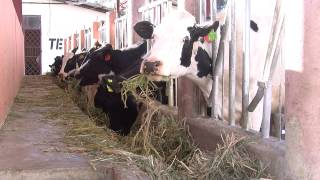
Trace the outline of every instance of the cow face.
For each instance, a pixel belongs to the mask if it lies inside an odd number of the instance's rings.
[[[144,62],[142,63],[140,71],[145,74],[152,80],[161,80],[168,76],[175,77],[186,76],[196,83],[200,88],[206,98],[209,97],[212,80],[206,76],[211,73],[212,66],[211,53],[211,43],[203,41],[203,37],[208,35],[212,30],[216,31],[219,26],[219,22],[216,22],[208,26],[202,27],[195,25],[196,22],[194,17],[186,11],[174,11],[163,19],[162,23],[155,28],[152,41],[152,48],[146,57],[144,57]]]
[[[80,81],[80,85],[83,86],[94,84],[98,82],[99,78],[98,79],[99,74],[106,74],[110,73],[111,69],[107,62],[112,50],[112,48],[108,46],[99,49],[93,52],[92,51],[88,57],[88,60],[83,64],[82,64],[80,68],[76,70],[75,75],[77,78],[81,79]]]
[[[219,25],[218,21],[209,26],[203,27],[199,27],[195,25],[195,18],[186,11],[176,11],[165,17],[160,25],[155,29],[152,40],[153,42],[152,48],[142,65],[141,72],[147,74],[152,78],[158,80],[164,76],[173,76],[177,77],[192,74],[199,77],[199,78],[204,77],[210,73],[211,65],[211,60],[209,54],[211,54],[210,44],[199,40],[210,33],[212,30],[216,31]]]

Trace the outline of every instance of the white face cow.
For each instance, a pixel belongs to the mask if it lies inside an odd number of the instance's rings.
[[[174,11],[165,17],[160,25],[155,28],[152,41],[153,41],[152,48],[144,59],[145,59],[141,66],[141,72],[149,75],[149,78],[153,80],[160,80],[164,77],[169,77],[167,76],[175,77],[186,76],[200,87],[206,100],[209,97],[212,84],[212,80],[207,76],[211,74],[212,67],[211,52],[211,43],[200,41],[201,37],[205,36],[212,30],[216,31],[220,23],[216,22],[212,26],[200,27],[195,26],[196,22],[194,17],[186,11]]]

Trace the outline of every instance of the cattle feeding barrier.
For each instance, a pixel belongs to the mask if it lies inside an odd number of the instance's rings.
[[[249,130],[249,112],[253,112],[258,103],[263,99],[263,109],[261,129],[262,137],[265,138],[269,138],[270,134],[270,128],[272,92],[272,82],[275,69],[278,63],[282,63],[281,54],[281,45],[283,30],[284,13],[281,9],[282,0],[276,0],[275,11],[273,19],[266,58],[263,72],[261,77],[258,82],[258,89],[256,95],[249,105],[250,64],[250,13],[251,9],[250,0],[246,0],[245,5],[245,9],[243,35],[243,47],[244,47],[242,67],[242,120],[241,127],[246,130]],[[236,12],[235,8],[236,4],[235,0],[229,0],[223,12],[224,16],[220,21],[222,25],[220,36],[217,40],[212,43],[213,75],[213,86],[210,98],[212,102],[212,115],[213,119],[218,119],[219,112],[222,117],[223,115],[223,92],[224,86],[223,82],[224,72],[224,58],[228,55],[229,57],[229,71],[228,122],[230,126],[235,126],[235,103],[236,81],[236,67],[237,63],[236,54],[237,49],[236,44]],[[282,126],[282,116],[281,115],[274,120],[276,136],[280,141],[283,130]],[[215,0],[211,0],[211,14],[210,21],[214,22],[217,19],[216,4]],[[279,101],[279,113],[281,113],[283,104],[281,95],[283,84],[280,84],[280,88],[279,92],[280,96]],[[226,54],[225,47],[228,41],[229,47],[229,54]],[[219,88],[222,89],[222,98],[219,97]],[[217,108],[220,101],[221,102],[222,109]],[[200,13],[203,13],[202,9],[200,7]],[[223,73],[218,73],[220,69]],[[200,21],[204,19],[200,17]],[[284,76],[283,72],[280,76]]]
[[[157,25],[161,23],[163,17],[167,15],[172,9],[173,8],[173,4],[172,0],[157,0],[159,1],[154,1],[143,6],[138,9],[139,13],[141,13],[141,19],[149,21],[156,26]],[[171,106],[177,106],[177,97],[178,87],[177,89],[178,79],[176,78],[170,78],[170,79],[167,84],[166,93],[168,96],[168,105]],[[151,49],[151,43],[148,39],[148,50]]]

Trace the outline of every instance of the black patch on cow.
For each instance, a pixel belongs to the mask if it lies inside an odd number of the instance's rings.
[[[180,63],[182,66],[189,67],[191,63],[191,59],[193,46],[193,42],[190,41],[188,37],[187,36],[184,40],[184,42],[181,54],[181,59],[180,57],[181,63]]]
[[[125,107],[123,102],[122,101],[121,97],[121,93],[113,93],[109,92],[102,87],[104,86],[100,86],[97,91],[94,102],[95,102],[95,106],[98,108],[102,108],[103,111],[108,115],[110,122],[110,126],[109,128],[118,133],[122,135],[126,135],[129,134],[131,127],[135,121],[138,114],[138,107],[136,101],[132,95],[128,95],[128,97],[126,103],[127,107]]]
[[[258,32],[259,29],[257,23],[256,23],[252,20],[250,20],[250,27],[254,32]]]
[[[212,25],[209,26],[199,27],[195,25],[191,27],[188,27],[187,30],[189,31],[190,35],[190,39],[188,38],[185,39],[184,42],[181,54],[181,58],[180,58],[182,66],[189,67],[191,63],[192,52],[193,48],[193,43],[197,41],[201,36],[202,40],[199,41],[202,43],[204,42],[203,37],[205,36],[212,30],[216,31],[218,29],[219,25],[219,21],[215,21]]]
[[[199,78],[206,76],[212,72],[212,61],[210,57],[206,51],[200,47],[199,46],[197,53],[195,57],[195,60],[199,63],[197,64],[198,72],[197,74]]]

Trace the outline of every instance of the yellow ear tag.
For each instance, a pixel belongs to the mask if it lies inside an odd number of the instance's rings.
[[[107,88],[107,92],[113,92],[112,88],[108,85],[106,86]]]

